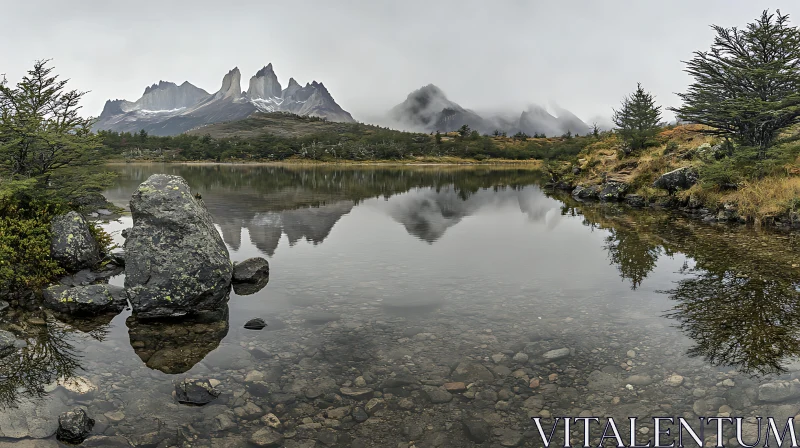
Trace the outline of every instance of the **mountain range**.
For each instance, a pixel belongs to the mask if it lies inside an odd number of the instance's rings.
[[[176,135],[216,123],[242,120],[258,112],[284,112],[325,118],[333,122],[355,123],[353,116],[338,105],[324,85],[315,81],[302,86],[292,77],[286,87],[282,87],[270,63],[251,76],[247,91],[241,91],[241,72],[235,67],[223,77],[220,89],[212,94],[186,81],[179,85],[172,82],[162,81],[145,88],[142,96],[135,101],[116,99],[107,101],[93,129],[135,133],[143,129],[151,135]],[[465,125],[483,134],[491,134],[496,130],[510,135],[520,132],[530,135],[559,136],[567,132],[584,135],[591,131],[590,127],[575,115],[565,109],[555,108],[555,116],[539,105],[530,105],[527,110],[518,113],[481,115],[448,99],[442,90],[432,83],[410,93],[404,101],[394,107],[378,121],[396,129],[419,132],[452,132]]]
[[[153,135],[176,135],[208,124],[243,119],[257,112],[284,112],[321,117],[338,122],[355,122],[351,115],[337,104],[325,86],[315,81],[302,86],[291,77],[286,88],[282,88],[270,63],[250,78],[249,86],[246,92],[241,91],[241,72],[235,67],[224,76],[219,90],[212,94],[187,82],[180,84],[162,81],[146,88],[141,98],[133,102],[119,99],[107,101],[102,112],[94,126],[94,130],[111,130],[121,132],[138,132],[142,129]]]
[[[481,133],[491,133],[496,130],[510,134],[523,132],[529,135],[542,134],[549,136],[559,136],[567,132],[583,135],[590,133],[590,127],[575,115],[564,109],[556,108],[555,115],[550,114],[543,106],[532,105],[517,117],[513,115],[509,116],[496,115],[482,116],[448,99],[442,90],[432,83],[409,94],[405,101],[392,108],[387,117],[392,126],[402,129],[423,132],[450,132],[458,129],[465,124]]]

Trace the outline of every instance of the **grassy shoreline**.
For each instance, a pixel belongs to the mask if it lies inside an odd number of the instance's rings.
[[[492,159],[479,161],[474,159],[467,159],[451,157],[441,157],[439,158],[421,158],[414,160],[381,160],[359,161],[342,160],[328,161],[320,161],[304,159],[287,159],[280,161],[243,161],[221,162],[212,161],[160,160],[109,160],[105,162],[106,165],[151,164],[195,165],[248,166],[443,166],[479,166],[502,167],[523,167],[533,169],[540,169],[543,165],[542,160],[524,160]]]
[[[614,182],[626,185],[625,195],[613,199],[629,201],[629,196],[634,196],[645,204],[694,211],[706,220],[712,216],[718,220],[745,221],[759,226],[763,224],[796,227],[800,221],[800,127],[792,128],[773,149],[773,158],[766,160],[737,159],[722,152],[723,140],[700,133],[702,127],[698,125],[683,125],[662,130],[657,137],[657,144],[626,157],[621,150],[623,143],[616,134],[611,134],[584,149],[573,161],[549,166],[551,172],[564,189],[571,189],[579,186],[599,188]],[[669,172],[683,168],[693,170],[700,179],[692,185],[672,192],[653,186],[656,179]]]

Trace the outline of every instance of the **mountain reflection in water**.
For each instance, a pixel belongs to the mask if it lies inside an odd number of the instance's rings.
[[[242,230],[247,229],[252,244],[267,256],[273,256],[282,236],[286,235],[291,246],[304,239],[315,244],[323,242],[338,221],[366,199],[397,196],[388,206],[388,213],[410,233],[430,243],[441,237],[447,229],[483,207],[514,202],[531,221],[548,222],[551,229],[557,222],[559,202],[546,197],[537,185],[543,177],[540,172],[523,169],[417,169],[387,168],[349,169],[326,167],[300,168],[244,166],[127,165],[121,168],[122,180],[117,188],[106,192],[106,196],[117,205],[126,206],[134,189],[155,171],[184,176],[192,188],[200,192],[226,243],[237,251],[241,246]]]
[[[49,317],[46,325],[27,325],[31,313],[17,308],[0,316],[0,327],[27,343],[0,360],[0,403],[8,405],[27,397],[43,397],[59,381],[80,375],[87,361],[95,369],[109,357],[125,368],[147,367],[146,375],[172,382],[172,375],[249,367],[247,363],[275,359],[268,352],[241,348],[243,322],[258,315],[270,322],[268,328],[248,338],[282,338],[289,330],[345,328],[354,309],[380,313],[380,319],[410,322],[409,335],[433,331],[420,322],[447,314],[455,323],[487,314],[469,310],[473,300],[499,304],[487,320],[501,322],[502,313],[517,313],[512,300],[551,300],[533,315],[563,323],[561,333],[547,337],[570,337],[562,315],[548,316],[552,309],[574,302],[599,313],[611,313],[636,301],[653,303],[636,309],[651,324],[664,317],[690,340],[687,354],[715,366],[726,366],[757,375],[780,373],[800,352],[800,289],[796,240],[790,236],[700,223],[670,213],[624,209],[612,205],[582,203],[542,187],[541,173],[517,168],[348,168],[322,167],[135,165],[116,166],[122,176],[106,197],[125,207],[138,184],[154,173],[180,174],[201,194],[234,257],[267,256],[275,263],[270,286],[250,296],[231,294],[230,310],[205,321],[141,322],[126,318],[79,321]],[[342,355],[367,342],[343,336],[327,342],[321,351],[333,367]],[[249,353],[243,360],[232,358],[237,349]],[[110,227],[130,226],[130,217]],[[102,356],[91,352],[102,346]],[[540,331],[533,323],[528,331]]]

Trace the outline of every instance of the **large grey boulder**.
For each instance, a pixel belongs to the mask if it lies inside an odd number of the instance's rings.
[[[99,247],[91,232],[87,222],[81,214],[71,210],[71,212],[56,216],[51,223],[51,255],[61,266],[68,270],[73,271],[94,266],[101,260]]]
[[[141,318],[149,318],[179,316],[217,309],[224,305],[228,299],[233,268],[224,242],[212,223],[212,219],[203,203],[193,195],[184,179],[178,176],[157,174],[151,176],[139,186],[130,203],[133,225],[125,242],[125,287],[135,314]]]
[[[79,316],[92,316],[105,313],[117,313],[123,310],[127,304],[127,298],[123,288],[105,284],[97,284],[93,285],[70,287],[62,285],[54,286],[43,290],[44,306],[62,313]]]
[[[692,167],[683,167],[664,174],[654,181],[652,185],[655,188],[659,188],[667,190],[671,193],[680,190],[684,190],[689,188],[699,181],[699,175],[696,169]]]

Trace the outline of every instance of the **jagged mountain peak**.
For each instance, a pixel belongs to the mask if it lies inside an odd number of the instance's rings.
[[[155,83],[150,86],[146,87],[144,91],[144,95],[146,95],[152,91],[154,90],[166,88],[171,87],[178,87],[175,83],[167,81],[160,80],[158,83]]]
[[[265,76],[269,73],[275,74],[274,73],[274,71],[272,63],[268,63],[268,64],[258,71],[256,72],[255,77],[258,77]]]
[[[143,96],[135,102],[120,100],[108,101],[94,127],[95,130],[105,129],[117,131],[134,132],[144,129],[154,135],[174,135],[209,124],[243,119],[256,112],[267,112],[280,111],[322,117],[339,122],[354,122],[352,116],[338,105],[322,82],[313,81],[302,88],[294,78],[290,79],[286,89],[282,89],[271,62],[258,71],[251,79],[247,93],[241,91],[241,72],[236,66],[224,75],[219,91],[211,94],[186,82],[179,86],[165,80],[147,87]]]
[[[240,97],[242,93],[241,86],[241,74],[237,66],[233,68],[223,77],[221,89],[215,94],[214,99],[235,98]]]
[[[158,111],[182,109],[196,104],[209,96],[208,92],[193,85],[187,81],[183,83],[179,86],[172,82],[160,80],[157,84],[151,85],[145,89],[143,96],[132,105],[123,105],[123,111],[132,110],[143,110]]]
[[[275,98],[279,98],[281,96],[282,88],[273,69],[272,64],[270,63],[258,71],[250,80],[247,95],[251,100]]]
[[[101,116],[107,116],[121,114],[125,113],[129,111],[132,105],[132,103],[123,99],[115,99],[113,100],[107,100],[104,105],[103,112],[102,110]]]

